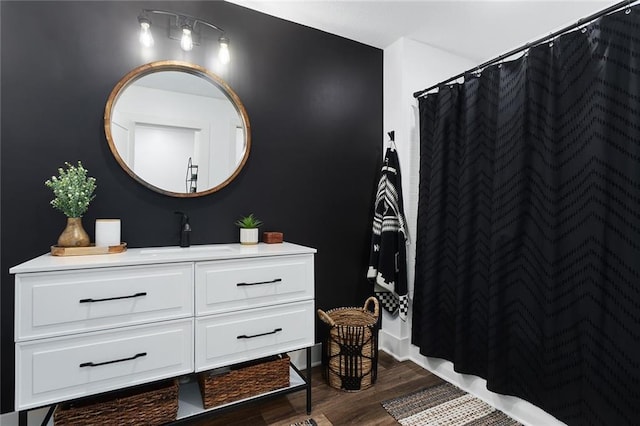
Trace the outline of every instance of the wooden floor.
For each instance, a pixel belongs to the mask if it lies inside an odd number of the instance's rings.
[[[397,397],[442,382],[441,379],[409,361],[398,362],[384,352],[380,352],[378,367],[378,379],[375,385],[368,389],[355,392],[345,392],[329,387],[322,377],[322,370],[319,366],[313,369],[312,382],[312,415],[306,415],[306,395],[304,391],[298,392],[266,401],[240,407],[229,412],[205,419],[191,422],[189,426],[270,425],[282,425],[286,426],[312,418],[321,426],[358,425],[395,425],[399,424],[384,410],[380,403],[385,400]]]

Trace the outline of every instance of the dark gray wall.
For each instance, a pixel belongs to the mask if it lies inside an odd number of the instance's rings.
[[[316,305],[324,309],[361,304],[372,289],[365,278],[372,202],[381,155],[382,121],[382,51],[374,48],[222,2],[51,2],[0,2],[1,10],[1,212],[1,391],[2,413],[13,409],[13,278],[7,273],[10,267],[48,251],[65,225],[65,216],[48,206],[53,194],[43,184],[64,162],[81,160],[98,182],[97,195],[83,221],[92,238],[95,217],[121,217],[123,238],[131,247],[177,245],[178,222],[174,209],[190,213],[194,244],[237,242],[239,233],[233,222],[238,216],[252,212],[265,221],[264,230],[284,231],[285,240],[318,248],[316,263]],[[252,125],[253,144],[250,159],[236,180],[220,192],[199,199],[174,199],[150,191],[130,178],[112,158],[104,135],[102,118],[109,93],[123,75],[143,63],[164,59],[179,59],[207,66],[212,58],[201,45],[188,54],[181,51],[177,42],[164,38],[156,27],[154,57],[143,57],[137,39],[137,15],[143,7],[169,9],[201,17],[224,28],[231,40],[232,61],[226,74],[221,74],[243,101]]]

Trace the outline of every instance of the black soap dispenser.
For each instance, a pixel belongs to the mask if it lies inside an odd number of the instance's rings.
[[[188,215],[182,212],[177,211],[174,213],[182,215],[180,233],[180,247],[190,247],[190,240],[191,228]]]

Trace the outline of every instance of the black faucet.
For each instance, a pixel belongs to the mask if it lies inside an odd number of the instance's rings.
[[[182,216],[181,220],[180,233],[180,247],[190,247],[190,240],[191,228],[188,215],[182,212],[177,211],[173,212]]]

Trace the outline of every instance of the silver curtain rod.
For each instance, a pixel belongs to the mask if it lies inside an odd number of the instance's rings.
[[[623,8],[628,8],[637,0],[624,0],[593,14],[579,20],[575,23],[555,32],[519,47],[488,61],[439,83],[425,89],[413,93],[414,98],[418,98],[430,91],[440,86],[457,79],[463,77],[469,73],[478,71],[532,47],[556,38],[561,35],[610,13]]]

